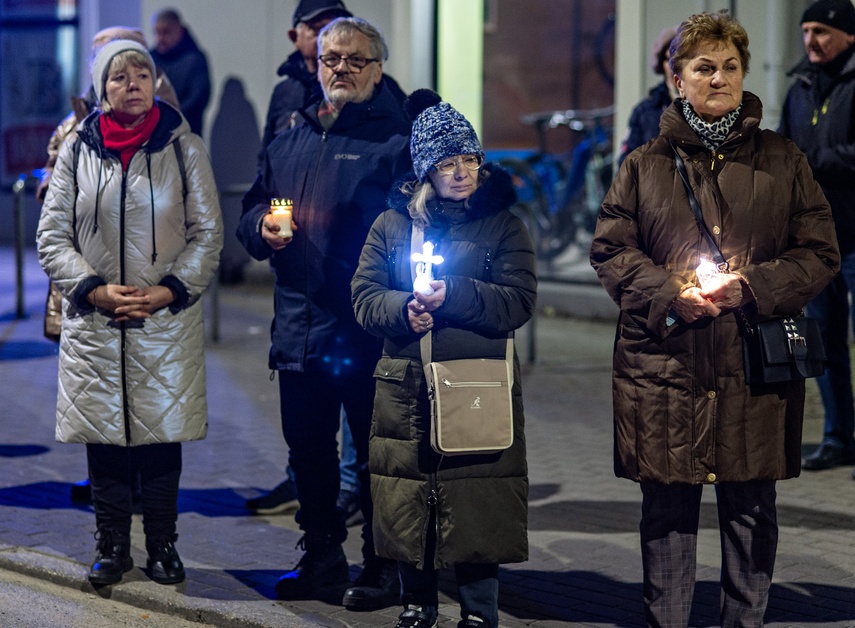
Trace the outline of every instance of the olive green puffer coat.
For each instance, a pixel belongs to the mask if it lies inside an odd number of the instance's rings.
[[[419,350],[419,336],[409,328],[405,306],[412,297],[410,258],[411,220],[405,207],[407,198],[395,189],[390,196],[391,209],[378,216],[369,234],[352,285],[356,320],[371,333],[384,338],[384,353],[374,372],[377,386],[369,458],[374,515],[374,535],[377,554],[423,567],[425,563],[440,567],[461,563],[496,563],[519,562],[527,559],[527,480],[523,410],[519,369],[515,358],[514,409],[514,445],[499,454],[439,458],[429,445],[429,400]],[[434,314],[433,351],[434,360],[477,357],[504,358],[507,333],[522,326],[534,312],[536,289],[533,247],[525,226],[507,209],[515,198],[508,174],[495,170],[470,199],[472,205],[465,210],[461,203],[442,203],[434,209],[434,226],[427,228],[424,237],[437,245],[436,253],[446,258],[436,271],[447,284],[447,300]],[[433,520],[438,538],[434,556],[425,556],[426,536]]]

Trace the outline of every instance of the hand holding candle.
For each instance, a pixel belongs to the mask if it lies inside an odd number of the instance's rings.
[[[273,198],[270,202],[270,211],[267,217],[279,226],[279,230],[277,235],[284,239],[293,237],[293,233],[291,224],[292,218],[293,202],[288,199],[283,199]]]
[[[430,242],[424,242],[422,253],[412,252],[412,260],[416,262],[416,275],[413,286],[415,292],[425,295],[430,295],[434,292],[430,284],[432,278],[432,265],[443,263],[443,256],[433,255],[434,245]]]

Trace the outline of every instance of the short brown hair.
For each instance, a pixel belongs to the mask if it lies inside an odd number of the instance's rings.
[[[679,76],[686,62],[697,53],[703,44],[710,43],[718,43],[724,46],[731,44],[737,49],[743,69],[743,73],[747,74],[749,69],[750,53],[748,48],[749,42],[747,33],[740,23],[725,10],[714,13],[701,13],[693,15],[680,24],[676,35],[671,43],[669,64],[672,72]]]

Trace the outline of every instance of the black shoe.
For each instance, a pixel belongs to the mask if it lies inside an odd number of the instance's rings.
[[[128,535],[105,529],[100,529],[95,536],[98,542],[96,548],[96,557],[89,570],[88,579],[92,584],[101,585],[114,584],[120,582],[124,574],[133,568],[133,561],[130,555],[130,539]]]
[[[147,564],[150,578],[155,582],[161,584],[176,584],[185,581],[185,569],[174,544],[177,535],[170,536],[156,537],[146,540],[146,548],[148,552],[148,559]]]
[[[260,497],[247,500],[244,506],[249,510],[253,511],[255,514],[264,515],[276,514],[296,510],[299,506],[296,488],[294,482],[289,478],[278,485],[268,493]]]
[[[364,523],[364,518],[361,511],[360,496],[359,492],[345,489],[341,489],[337,499],[337,508],[343,512],[346,526],[349,527]]]
[[[342,604],[349,610],[373,610],[397,604],[400,598],[400,583],[396,561],[377,557],[373,557],[366,560],[364,569],[350,588],[344,594]]]
[[[822,443],[813,454],[802,459],[801,467],[805,470],[823,470],[855,463],[852,455],[846,455],[843,448],[828,444]]]
[[[70,494],[71,503],[83,505],[92,505],[92,496],[90,483],[88,479],[84,479],[71,485]]]
[[[276,595],[278,599],[292,600],[297,599],[314,599],[322,589],[333,586],[349,584],[348,564],[340,543],[332,543],[314,547],[307,547],[304,536],[298,544],[306,549],[305,553],[295,568],[287,572],[280,577],[275,586]]]
[[[437,625],[437,615],[424,612],[423,607],[408,605],[405,609],[399,616],[395,628],[435,628]]]

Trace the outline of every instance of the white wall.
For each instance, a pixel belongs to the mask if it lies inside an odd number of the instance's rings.
[[[153,39],[150,24],[150,17],[162,8],[172,7],[178,10],[200,46],[208,54],[213,88],[211,103],[206,112],[206,134],[210,131],[225,80],[231,76],[242,80],[246,94],[255,110],[259,125],[263,126],[272,87],[282,78],[276,75],[277,68],[294,49],[287,33],[298,0],[245,0],[239,3],[232,0],[139,0],[139,20],[149,39]],[[411,2],[407,0],[347,0],[346,5],[351,12],[370,21],[383,32],[390,50],[390,58],[383,70],[395,77],[405,91],[410,91],[416,87],[410,83],[410,63],[414,57],[407,43],[409,38]]]

